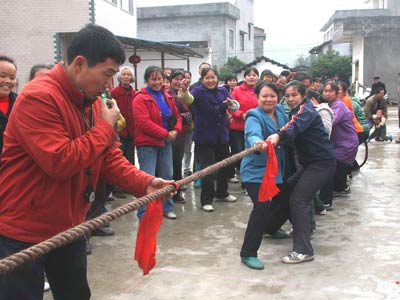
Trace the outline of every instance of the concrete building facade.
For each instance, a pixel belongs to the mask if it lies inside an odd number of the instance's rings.
[[[188,5],[181,5],[150,7],[142,7],[138,8],[138,37],[145,39],[167,41],[179,41],[208,42],[210,56],[212,65],[219,67],[226,63],[228,57],[236,57],[245,62],[254,60],[256,49],[258,54],[263,53],[263,43],[265,36],[263,29],[254,27],[253,14],[254,7],[253,0],[238,0],[233,4],[228,2]]]
[[[110,29],[114,34],[132,37],[136,37],[136,9],[134,0],[73,0],[69,1],[40,0],[36,1],[7,1],[3,3],[0,12],[0,19],[10,21],[0,28],[0,33],[4,42],[0,44],[0,53],[14,58],[18,68],[18,90],[28,81],[30,68],[36,63],[54,64],[66,54],[62,52],[64,41],[60,38],[60,34],[78,32],[86,23],[94,23]]]
[[[323,27],[324,36],[329,38],[326,42],[318,47],[314,53],[326,52],[324,50],[335,45],[350,45],[352,61],[352,82],[356,79],[365,85],[371,85],[374,76],[381,76],[381,81],[386,84],[388,96],[389,100],[397,100],[397,96],[398,75],[400,71],[400,59],[398,55],[398,50],[400,46],[400,0],[369,0],[371,8],[359,10],[341,10],[336,12]]]

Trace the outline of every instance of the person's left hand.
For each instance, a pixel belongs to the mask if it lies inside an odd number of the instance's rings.
[[[155,177],[148,186],[146,190],[146,194],[149,194],[154,192],[160,189],[173,182],[174,181],[168,181],[161,178]],[[163,197],[163,200],[170,198],[171,198],[176,194],[176,190],[169,195]]]

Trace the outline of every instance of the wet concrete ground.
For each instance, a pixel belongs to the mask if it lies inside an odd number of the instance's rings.
[[[239,198],[236,203],[215,202],[213,213],[202,212],[199,202],[199,192],[190,185],[185,193],[186,205],[176,204],[177,221],[165,219],[158,235],[157,265],[145,278],[133,258],[138,222],[134,213],[113,221],[112,226],[116,233],[113,237],[92,237],[93,253],[88,258],[89,280],[94,300],[124,300],[133,299],[160,300],[247,299],[251,300],[266,299],[270,300],[301,299],[313,300],[326,299],[400,299],[400,189],[399,185],[400,161],[400,144],[370,142],[368,163],[359,172],[355,173],[351,185],[352,192],[348,197],[334,198],[334,209],[325,216],[316,216],[317,228],[312,241],[315,252],[315,261],[296,265],[285,265],[280,262],[281,257],[292,251],[292,239],[278,240],[264,238],[258,257],[265,263],[265,269],[261,271],[248,269],[240,261],[239,253],[252,204],[250,200],[241,190],[238,184],[230,184],[230,192]],[[388,134],[398,134],[396,108],[391,108],[388,124]],[[129,200],[119,199],[110,206],[115,207]],[[51,300],[51,293],[46,293],[45,300]],[[286,223],[283,229],[290,230],[290,224]]]

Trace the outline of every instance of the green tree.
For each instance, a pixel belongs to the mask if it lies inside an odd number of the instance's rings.
[[[245,63],[239,59],[235,56],[236,57],[229,57],[226,64],[219,69],[220,80],[223,82],[228,75],[239,73],[238,72],[241,68],[245,66]]]
[[[309,67],[311,63],[309,57],[305,57],[304,55],[300,55],[296,60],[294,66],[295,64],[295,67],[301,66],[305,66]]]
[[[309,56],[300,55],[295,61],[294,66],[296,67],[300,66],[304,66],[308,67],[314,62],[316,58],[315,55],[307,55]]]
[[[337,75],[338,75],[341,80],[349,82],[351,76],[352,70],[352,61],[351,57],[342,56],[336,51],[331,49],[326,52],[328,53],[318,55],[315,61],[311,63],[309,70],[312,76],[318,76],[324,79],[329,79]]]

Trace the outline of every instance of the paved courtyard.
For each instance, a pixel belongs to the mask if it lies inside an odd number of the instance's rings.
[[[278,240],[265,237],[258,255],[265,264],[265,269],[261,271],[250,270],[241,263],[239,253],[252,204],[250,200],[241,190],[239,184],[230,184],[230,192],[239,198],[236,203],[215,202],[213,213],[202,212],[199,202],[199,191],[190,185],[184,194],[187,201],[185,205],[175,204],[178,220],[165,220],[158,235],[157,264],[148,276],[143,276],[133,258],[138,221],[134,213],[113,221],[112,226],[116,233],[113,237],[92,237],[93,253],[89,257],[89,280],[92,291],[92,300],[126,300],[130,299],[163,300],[215,300],[219,299],[240,300],[251,300],[266,299],[270,300],[303,299],[311,300],[330,299],[361,299],[365,300],[390,299],[400,299],[400,196],[399,176],[400,170],[400,144],[371,142],[368,162],[359,172],[355,173],[351,185],[352,192],[348,197],[334,198],[334,209],[325,216],[316,216],[317,228],[312,241],[315,252],[315,261],[297,265],[285,265],[280,262],[281,256],[288,254],[292,248],[292,239]],[[397,108],[391,107],[387,133],[397,134]],[[110,205],[115,207],[131,199],[118,199]],[[51,293],[46,293],[45,300],[52,300]],[[283,229],[290,230],[290,224],[286,223]]]

